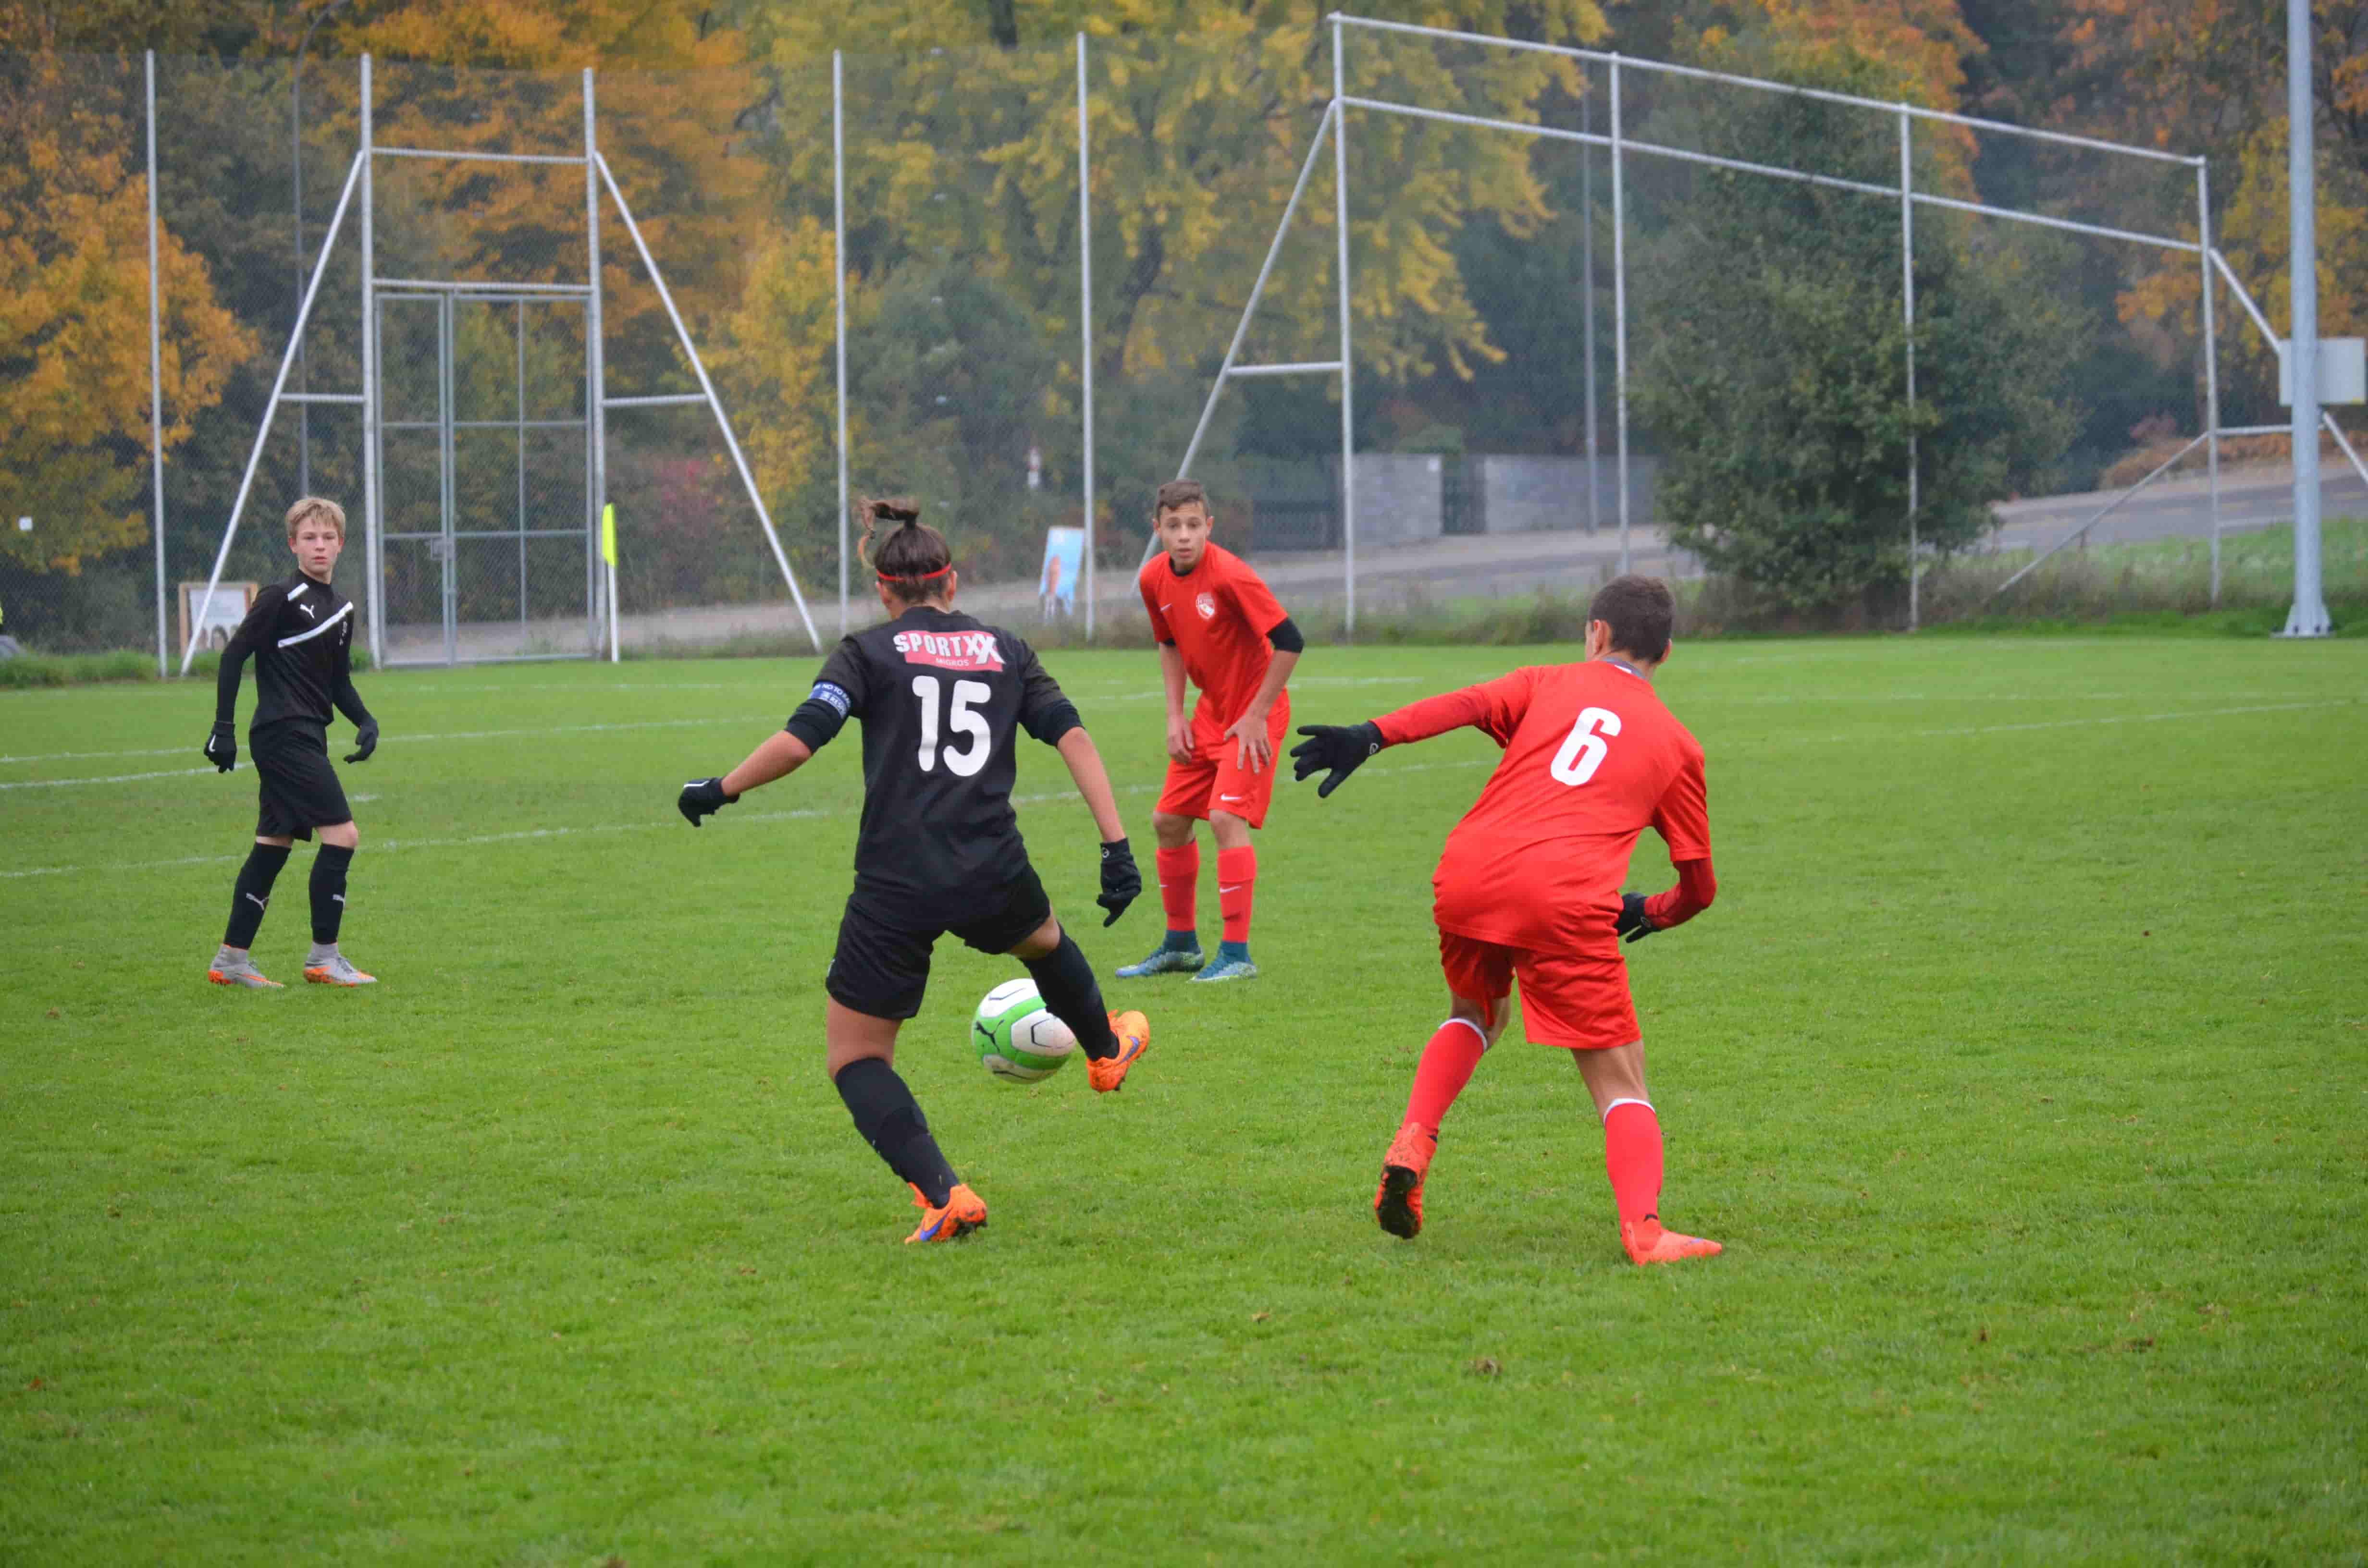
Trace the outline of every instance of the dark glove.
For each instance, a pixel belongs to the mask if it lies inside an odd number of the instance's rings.
[[[1634,943],[1660,929],[1648,916],[1645,911],[1646,897],[1642,894],[1630,892],[1622,894],[1621,910],[1615,920],[1615,934],[1629,943]]]
[[[1299,727],[1298,733],[1309,737],[1292,749],[1295,780],[1303,781],[1318,772],[1330,771],[1318,788],[1318,798],[1327,797],[1343,780],[1384,744],[1377,725],[1370,721],[1354,726],[1311,725]]]
[[[1100,864],[1101,892],[1095,902],[1110,913],[1104,923],[1105,928],[1113,924],[1143,890],[1143,882],[1127,838],[1102,845]]]
[[[203,754],[208,761],[215,765],[220,772],[227,773],[233,769],[237,759],[237,747],[234,724],[231,722],[219,721],[214,723],[203,747]]]
[[[367,719],[357,727],[356,741],[357,749],[343,759],[350,765],[367,761],[376,749],[380,736],[380,726],[374,719]]]
[[[739,795],[724,792],[721,777],[712,777],[689,781],[683,787],[677,801],[678,809],[694,828],[700,826],[702,818],[740,799]]]

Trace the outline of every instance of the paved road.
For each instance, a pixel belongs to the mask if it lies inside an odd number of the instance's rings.
[[[1462,537],[1359,551],[1357,601],[1360,609],[1389,610],[1462,598],[1527,597],[1540,590],[1583,594],[1618,571],[1622,547],[1616,528],[1590,535],[1578,531]],[[786,602],[764,605],[667,610],[624,616],[621,630],[626,645],[714,643],[737,635],[798,637],[802,624]],[[2157,482],[2094,525],[2087,537],[2098,544],[2180,537],[2204,539],[2211,524],[2208,481],[2185,478]],[[1989,548],[2004,550],[2046,549],[2120,499],[2110,492],[2035,498],[2001,505]],[[2223,532],[2248,531],[2289,522],[2292,478],[2283,466],[2223,471],[2220,500]],[[1286,603],[1311,610],[1337,608],[1347,597],[1340,551],[1262,553],[1256,563]],[[583,621],[463,626],[458,630],[462,659],[517,657],[525,653],[579,655],[589,639]],[[963,608],[1018,625],[1034,621],[1038,611],[1031,584],[1001,584],[965,588]],[[2368,514],[2368,485],[2339,458],[2322,468],[2322,511],[2328,517]],[[1632,569],[1664,575],[1691,575],[1697,565],[1650,528],[1639,528],[1629,539]],[[1141,617],[1129,573],[1105,571],[1097,586],[1098,619],[1118,624]],[[404,638],[390,648],[393,662],[442,661],[441,632],[431,638]],[[816,629],[826,644],[837,633],[836,596],[809,598]],[[859,625],[877,618],[877,604],[866,595],[852,605]]]

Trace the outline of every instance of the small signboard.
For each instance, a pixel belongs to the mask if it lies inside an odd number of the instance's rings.
[[[1047,529],[1045,554],[1040,574],[1039,594],[1042,619],[1049,621],[1061,614],[1075,614],[1077,585],[1082,570],[1084,531],[1081,528],[1055,527]]]
[[[188,648],[194,618],[203,605],[204,614],[199,647],[218,652],[225,647],[246,615],[259,588],[254,582],[223,581],[216,584],[210,603],[205,582],[184,582],[179,585],[180,626],[179,647]]]
[[[2320,338],[2317,364],[2317,400],[2322,406],[2353,404],[2368,402],[2368,340],[2354,338]],[[2282,406],[2292,406],[2292,381],[2288,350],[2283,345],[2279,349],[2280,399]]]

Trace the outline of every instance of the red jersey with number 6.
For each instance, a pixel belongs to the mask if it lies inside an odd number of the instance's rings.
[[[1523,667],[1494,680],[1409,705],[1375,721],[1387,744],[1404,744],[1471,724],[1506,747],[1503,758],[1474,805],[1449,835],[1434,878],[1436,920],[1440,929],[1519,949],[1618,953],[1614,923],[1634,845],[1648,824],[1666,839],[1672,862],[1709,858],[1704,752],[1662,702],[1649,681],[1615,662],[1596,660],[1570,665]]]

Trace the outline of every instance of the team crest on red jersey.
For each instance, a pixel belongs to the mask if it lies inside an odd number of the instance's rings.
[[[1198,595],[1195,600],[1195,607],[1200,616],[1205,620],[1212,620],[1217,613],[1217,603],[1213,594],[1204,590]]]
[[[919,664],[950,670],[969,671],[1003,671],[1006,665],[993,632],[982,631],[928,632],[908,631],[896,633],[892,644],[908,664]]]

